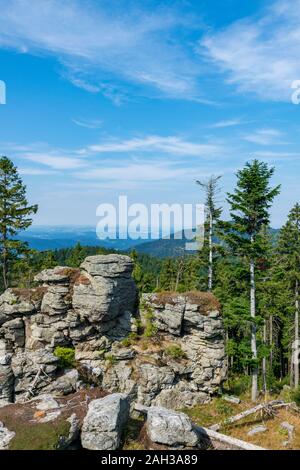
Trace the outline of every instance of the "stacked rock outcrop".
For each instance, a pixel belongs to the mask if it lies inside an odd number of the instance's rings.
[[[206,401],[218,389],[226,374],[226,367],[222,321],[218,301],[210,294],[197,292],[184,294],[145,294],[138,309],[138,293],[132,277],[133,263],[130,257],[122,255],[88,256],[79,269],[60,267],[43,271],[34,278],[38,286],[31,289],[9,289],[0,296],[0,406],[12,402],[19,402],[42,393],[65,394],[73,392],[87,380],[110,393],[126,393],[129,397],[147,406],[152,405],[178,408]],[[73,370],[63,372],[59,360],[54,353],[57,347],[73,349],[75,358]]]

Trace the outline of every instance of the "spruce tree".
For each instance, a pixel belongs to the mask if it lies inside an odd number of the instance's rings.
[[[81,247],[83,246],[78,241],[77,243],[71,251],[70,255],[66,260],[66,265],[74,268],[78,268],[84,260],[87,255],[85,247]]]
[[[20,241],[16,238],[19,232],[29,227],[32,223],[31,215],[37,213],[38,205],[29,206],[26,197],[26,187],[23,183],[18,173],[17,169],[9,158],[4,156],[0,158],[0,260],[2,271],[3,286],[5,290],[9,286],[10,268],[13,262],[29,250],[26,243]]]
[[[274,172],[274,168],[269,168],[266,163],[255,160],[254,161],[246,163],[245,167],[237,172],[237,184],[233,193],[227,193],[227,200],[230,206],[230,213],[231,221],[224,226],[224,238],[234,254],[240,257],[247,262],[249,271],[250,295],[251,350],[252,354],[252,365],[251,369],[252,381],[252,399],[254,402],[257,398],[258,384],[258,364],[257,341],[256,331],[257,327],[256,310],[256,269],[258,260],[264,255],[264,245],[261,231],[263,226],[269,225],[269,211],[275,197],[279,194],[280,186],[270,187],[270,180]]]

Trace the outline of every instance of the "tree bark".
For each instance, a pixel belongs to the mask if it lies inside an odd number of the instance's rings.
[[[184,269],[184,259],[181,259],[179,263],[178,269],[176,277],[175,286],[175,292],[177,292],[179,283]]]
[[[267,378],[266,361],[266,357],[264,356],[262,360],[262,368],[263,384],[263,388],[265,395],[267,391]],[[263,331],[263,341],[264,345],[266,345],[267,339],[267,333],[266,320],[264,320]]]
[[[294,324],[295,329],[294,342],[295,340],[294,347],[294,358],[293,362],[294,368],[294,387],[298,389],[299,383],[299,363],[298,359],[299,337],[299,285],[298,280],[296,280],[295,289],[295,326]]]
[[[270,370],[272,370],[273,364],[273,317],[274,316],[270,315],[269,320],[269,337],[270,355]]]
[[[2,262],[2,273],[4,289],[6,290],[8,287],[8,255],[6,245],[7,239],[6,235],[6,231],[4,228],[3,239],[3,243]]]
[[[208,276],[208,289],[209,293],[212,289],[213,277],[213,249],[212,245],[213,227],[213,216],[211,211],[210,209],[209,218],[209,257]]]
[[[256,313],[256,304],[255,281],[255,266],[254,261],[252,258],[250,261],[250,315],[252,319],[255,319]],[[258,381],[258,370],[257,365],[253,365],[251,375],[252,373],[252,391],[251,393],[252,401],[257,401]],[[255,362],[257,359],[257,354],[256,331],[256,325],[254,321],[251,324],[251,346],[252,358]]]

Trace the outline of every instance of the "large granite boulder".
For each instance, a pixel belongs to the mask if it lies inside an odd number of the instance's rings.
[[[11,366],[11,361],[12,355],[4,353],[4,354],[0,352],[0,407],[4,406],[12,401],[14,392],[14,377],[13,372]]]
[[[0,450],[7,450],[12,439],[14,438],[15,434],[14,432],[9,430],[4,426],[2,422],[0,422]]]
[[[112,330],[113,324],[117,318],[121,317],[128,311],[133,313],[136,305],[137,292],[135,284],[131,277],[133,266],[132,260],[128,256],[118,255],[101,255],[88,257],[81,265],[83,272],[81,276],[74,285],[72,302],[74,311],[79,315],[81,319],[86,319],[91,323],[97,323],[97,331],[102,333]]]
[[[81,434],[81,442],[83,448],[91,450],[115,450],[119,448],[125,424],[126,424],[129,414],[129,402],[126,395],[117,393],[108,396],[104,398],[92,401],[89,405],[88,412],[84,419]]]
[[[152,442],[165,445],[172,447],[195,447],[198,443],[198,438],[197,434],[194,430],[191,422],[187,415],[160,407],[150,407],[148,410],[146,426],[148,436]]]

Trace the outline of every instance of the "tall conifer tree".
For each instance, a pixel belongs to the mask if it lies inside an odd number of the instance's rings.
[[[249,270],[250,296],[251,349],[252,355],[252,366],[251,370],[252,380],[252,399],[254,402],[257,398],[258,384],[258,362],[256,328],[257,330],[256,309],[256,268],[258,260],[264,255],[264,246],[261,228],[269,224],[269,211],[275,197],[279,194],[280,186],[270,187],[270,180],[274,172],[274,168],[269,168],[267,164],[254,159],[252,162],[246,163],[245,167],[237,173],[237,184],[233,193],[228,193],[227,201],[230,205],[230,213],[231,221],[224,226],[225,231],[224,238],[234,254],[242,258],[247,262]]]
[[[28,248],[26,244],[16,239],[19,232],[29,227],[32,223],[31,215],[37,213],[38,205],[29,206],[26,197],[26,187],[23,183],[18,173],[17,169],[14,165],[11,160],[4,156],[0,158],[0,260],[2,271],[3,286],[5,290],[9,285],[9,275],[11,264],[20,256],[27,252]]]

